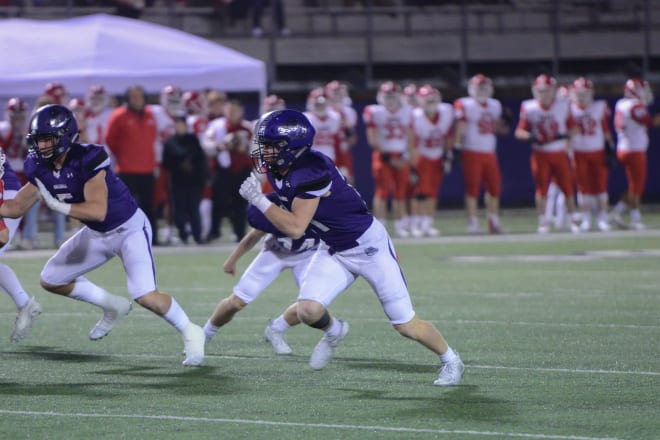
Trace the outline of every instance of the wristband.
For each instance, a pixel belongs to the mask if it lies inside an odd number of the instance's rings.
[[[270,208],[273,204],[266,196],[262,194],[258,199],[252,202],[251,203],[258,209],[263,213]]]

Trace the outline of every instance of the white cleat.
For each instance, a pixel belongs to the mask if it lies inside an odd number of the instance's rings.
[[[640,221],[630,222],[629,228],[633,230],[646,230],[647,228],[645,224]]]
[[[420,238],[424,236],[424,232],[420,229],[416,228],[411,228],[410,233],[411,237],[414,238]]]
[[[464,373],[464,365],[457,352],[455,360],[444,364],[443,363],[439,372],[439,377],[434,382],[434,386],[455,386],[459,384]]]
[[[13,343],[18,343],[27,337],[36,319],[42,312],[42,306],[36,301],[35,297],[31,297],[27,304],[19,310],[16,318],[13,331],[9,340]]]
[[[310,359],[310,367],[315,370],[321,370],[327,365],[332,358],[335,350],[339,344],[345,337],[349,330],[349,326],[347,322],[343,320],[338,320],[341,325],[340,335],[336,338],[331,340],[325,335],[315,347]]]
[[[184,352],[186,357],[182,363],[183,366],[199,366],[203,363],[205,352],[205,344],[207,340],[206,335],[201,327],[191,322],[190,322],[186,328],[182,331],[182,335],[184,343]]]
[[[547,224],[539,224],[538,228],[537,229],[537,233],[542,235],[549,234],[550,232],[550,226]]]
[[[274,330],[271,326],[271,320],[265,329],[262,338],[267,342],[271,344],[276,354],[281,355],[288,355],[292,354],[292,350],[286,341],[284,337],[284,333]]]
[[[582,220],[579,227],[581,233],[582,232],[588,232],[591,228],[591,222],[588,220]]]
[[[471,224],[467,226],[467,233],[471,235],[478,235],[482,233],[481,229],[480,229],[479,225],[475,225]]]
[[[597,222],[597,226],[600,231],[605,232],[610,231],[611,229],[611,227],[609,223],[605,220],[600,220]]]
[[[432,226],[425,230],[424,231],[424,235],[428,237],[436,237],[440,235],[440,231]]]
[[[403,228],[395,228],[395,237],[400,238],[409,238],[410,236],[410,232],[407,230]]]
[[[132,304],[128,299],[116,296],[111,299],[114,303],[112,308],[104,309],[103,317],[99,320],[89,333],[89,339],[94,340],[98,340],[108,335],[113,328],[132,310]]]

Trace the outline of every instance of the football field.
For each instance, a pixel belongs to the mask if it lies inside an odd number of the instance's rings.
[[[394,241],[419,317],[433,321],[465,362],[466,373],[460,386],[448,388],[433,387],[439,361],[429,351],[393,331],[368,285],[361,279],[339,297],[329,309],[336,316],[350,321],[350,331],[325,371],[311,371],[308,357],[322,333],[302,325],[288,331],[287,339],[295,354],[278,357],[260,337],[268,319],[275,317],[297,297],[290,273],[284,273],[269,289],[218,333],[208,349],[202,368],[182,368],[182,341],[167,323],[138,306],[103,341],[89,341],[87,334],[102,313],[90,305],[48,294],[38,286],[39,271],[53,251],[12,251],[2,256],[45,309],[27,340],[16,346],[8,343],[16,311],[7,295],[0,300],[0,438],[7,439],[496,439],[660,439],[660,215],[648,216],[649,231],[535,235],[533,219],[518,227],[514,218],[504,218],[516,233],[499,236],[463,237],[464,219],[440,225],[446,236],[422,241]],[[175,296],[194,322],[203,325],[219,300],[229,294],[236,280],[220,269],[232,245],[225,243],[209,247],[156,248],[159,288]],[[117,259],[87,276],[113,293],[127,295],[124,275]],[[239,262],[241,272],[252,259],[253,251]]]

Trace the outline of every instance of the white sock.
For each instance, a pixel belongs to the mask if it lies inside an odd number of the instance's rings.
[[[615,206],[614,211],[619,214],[624,214],[628,209],[628,204],[623,201],[619,201]]]
[[[214,325],[213,325],[209,319],[206,323],[203,328],[205,335],[209,337],[213,337],[219,330],[221,328]]]
[[[92,304],[105,309],[112,306],[112,300],[116,295],[112,295],[102,288],[96,285],[84,277],[80,276],[75,280],[73,289],[69,295],[71,298]]]
[[[190,321],[187,315],[174,298],[172,296],[171,300],[171,304],[170,308],[167,312],[163,317],[167,322],[181,332],[187,327]]]
[[[475,216],[470,216],[469,219],[469,224],[471,227],[478,228],[479,226],[478,222],[478,218]]]
[[[23,288],[14,271],[10,267],[5,264],[0,263],[0,286],[12,299],[19,310],[23,308],[29,301],[29,297]]]
[[[500,222],[499,221],[499,215],[495,213],[488,213],[487,215],[488,217],[495,226],[499,226]]]
[[[338,338],[341,333],[341,325],[337,319],[336,318],[332,318],[332,322],[331,324],[326,331],[326,336],[327,334],[328,338],[333,339]]]
[[[447,351],[439,356],[441,363],[444,364],[453,361],[457,358],[456,354],[450,346],[447,346]]]
[[[285,316],[281,315],[280,316],[271,322],[270,327],[275,331],[280,332],[282,333],[286,331],[291,327],[284,318],[284,317]]]

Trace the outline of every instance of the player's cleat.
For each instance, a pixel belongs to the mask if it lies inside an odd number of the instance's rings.
[[[98,340],[108,335],[113,328],[132,310],[132,303],[128,300],[124,298],[116,296],[112,296],[111,300],[113,303],[111,308],[104,309],[103,317],[99,320],[89,333],[89,339],[94,340]]]
[[[410,234],[412,238],[420,238],[424,236],[424,231],[416,227],[411,227],[410,230]]]
[[[469,224],[467,228],[467,233],[471,235],[477,235],[481,234],[481,230],[478,224]]]
[[[622,229],[628,229],[628,225],[623,219],[621,215],[618,212],[614,212],[610,214],[610,221],[619,228]]]
[[[504,232],[500,224],[496,222],[489,218],[488,221],[488,225],[489,233],[492,234],[503,234]]]
[[[16,318],[13,331],[9,340],[13,343],[18,343],[27,337],[35,321],[42,311],[41,305],[36,301],[35,297],[31,297],[27,304],[19,310]]]
[[[581,233],[582,232],[588,232],[591,228],[591,221],[586,218],[582,220],[579,227]]]
[[[184,343],[184,348],[185,358],[182,365],[187,366],[200,366],[203,362],[204,359],[206,336],[203,329],[194,323],[190,322],[186,328],[182,330],[182,335]]]
[[[410,232],[406,229],[398,227],[396,228],[395,229],[395,237],[400,238],[409,238],[410,236]]]
[[[286,341],[284,337],[284,333],[274,330],[271,326],[272,321],[269,322],[263,333],[263,339],[271,344],[276,354],[281,355],[287,355],[292,354],[292,350]]]
[[[537,233],[542,235],[549,234],[550,232],[550,225],[547,223],[539,223],[537,230]]]
[[[606,232],[611,230],[611,226],[610,225],[606,220],[602,219],[600,220],[598,220],[597,225],[598,229],[603,232]]]
[[[327,365],[332,358],[335,350],[339,344],[345,337],[349,330],[349,326],[347,322],[343,320],[338,320],[341,325],[340,333],[338,337],[330,340],[326,334],[315,347],[310,359],[310,367],[315,370],[321,370]]]
[[[439,377],[434,381],[434,385],[439,386],[454,386],[459,384],[464,373],[464,364],[456,352],[456,357],[453,361],[442,364],[441,368],[439,372]]]
[[[635,221],[630,223],[629,228],[633,230],[644,230],[647,228],[645,224],[640,221]]]
[[[431,226],[430,227],[423,231],[424,232],[424,236],[431,237],[436,237],[440,235],[440,231],[437,229]]]

